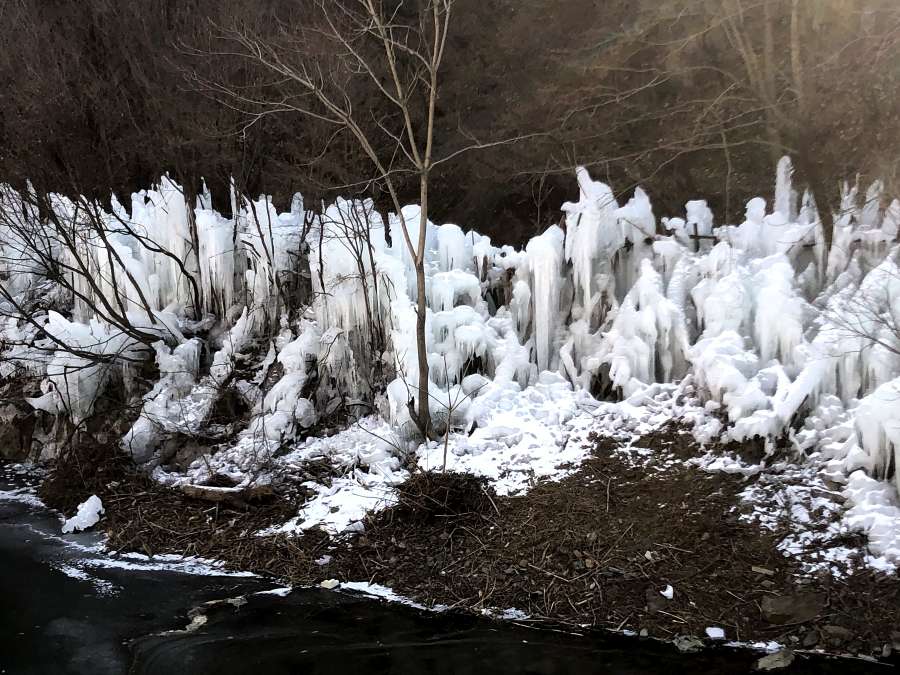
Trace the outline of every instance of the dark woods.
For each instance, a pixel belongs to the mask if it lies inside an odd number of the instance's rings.
[[[443,157],[459,146],[527,135],[527,139],[463,155],[434,169],[431,193],[431,219],[476,227],[499,241],[519,242],[557,219],[559,203],[575,196],[570,168],[581,163],[622,192],[643,184],[661,213],[678,214],[687,199],[707,197],[719,220],[738,220],[747,197],[769,194],[774,157],[792,153],[799,176],[823,201],[834,196],[837,178],[858,173],[883,176],[891,193],[897,170],[900,11],[893,0],[456,0],[436,114],[435,145]],[[317,39],[318,4],[313,0],[261,0],[254,2],[179,0],[7,0],[0,5],[0,181],[107,198],[111,189],[121,196],[152,183],[163,170],[193,191],[204,177],[225,212],[230,178],[246,194],[270,193],[284,206],[296,190],[312,199],[369,191],[386,210],[389,203],[357,143],[325,122],[294,114],[261,114],[222,96],[216,84],[243,91],[250,101],[295,96],[290,85],[235,52],[232,31],[250,32],[281,54],[316,51],[326,64],[334,44]],[[353,106],[377,120],[390,113],[373,85],[356,78],[351,94]],[[405,201],[416,201],[416,180],[400,181]],[[416,4],[407,0],[389,9],[404,13]]]

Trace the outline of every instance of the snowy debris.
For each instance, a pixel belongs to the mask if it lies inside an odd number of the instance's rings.
[[[43,502],[37,497],[35,488],[26,487],[7,490],[0,490],[0,501],[18,502],[33,507],[44,507]]]
[[[866,561],[871,567],[892,573],[900,562],[900,504],[895,490],[887,483],[873,479],[860,470],[850,474],[844,491],[849,507],[843,517],[843,524],[850,530],[865,533],[870,548],[875,555],[866,555]]]
[[[328,579],[322,581],[319,585],[322,589],[331,590],[337,588],[341,585],[339,581],[335,579]]]
[[[417,609],[438,612],[442,612],[448,608],[444,605],[439,604],[431,607],[427,607],[398,594],[391,589],[382,585],[366,582],[342,582],[340,585],[342,591],[351,591],[359,593],[369,597],[381,599],[390,602],[394,602],[408,606]]]
[[[104,508],[99,497],[93,495],[85,501],[79,504],[76,515],[65,521],[62,527],[62,531],[64,534],[86,530],[94,526],[100,519],[104,512]]]
[[[113,583],[95,576],[89,573],[77,565],[70,564],[59,562],[53,562],[51,566],[68,577],[73,579],[91,584],[98,595],[108,596],[117,594],[121,589]]]
[[[262,591],[256,592],[255,595],[271,595],[279,597],[287,597],[293,590],[293,588],[289,586],[285,587],[279,587]]]
[[[725,630],[719,627],[707,627],[705,630],[707,637],[712,640],[724,640],[725,636]]]
[[[659,591],[661,595],[668,600],[672,600],[674,597],[674,590],[671,585],[667,585],[664,590]]]
[[[296,532],[319,527],[332,534],[362,530],[362,521],[367,514],[395,503],[396,499],[393,489],[385,484],[366,484],[366,478],[362,471],[351,476],[333,479],[330,487],[313,482],[303,483],[316,493],[303,506],[299,515],[277,530],[283,532]]]
[[[531,617],[527,613],[515,608],[508,608],[503,610],[490,608],[484,608],[480,611],[482,615],[494,619],[510,621],[523,621],[528,619]]]
[[[250,572],[227,570],[223,562],[192,556],[184,556],[173,554],[164,554],[148,555],[136,552],[120,553],[109,552],[102,543],[87,545],[68,537],[58,537],[56,539],[68,549],[74,552],[75,556],[68,559],[67,563],[71,568],[81,570],[88,574],[95,570],[116,569],[121,570],[174,572],[199,576],[210,576],[244,578],[256,578],[256,574]],[[40,536],[47,538],[54,538],[52,533],[40,531]]]
[[[183,631],[188,633],[193,632],[197,630],[203,626],[208,622],[208,617],[204,614],[196,614],[191,617],[191,621],[186,626]]]

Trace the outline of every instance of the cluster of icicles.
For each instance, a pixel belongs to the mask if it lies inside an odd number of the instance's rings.
[[[790,160],[779,162],[772,209],[760,197],[749,201],[742,224],[716,226],[705,201],[688,201],[684,216],[656,219],[648,195],[640,188],[621,206],[610,188],[578,169],[579,200],[563,205],[564,227],[552,226],[518,250],[452,224],[426,226],[427,347],[435,423],[465,426],[477,417],[479,400],[497,390],[529,387],[543,370],[555,371],[595,396],[628,397],[651,383],[691,379],[730,423],[725,434],[735,439],[790,435],[801,450],[810,450],[815,428],[796,435],[797,423],[825,405],[853,412],[857,424],[829,448],[850,470],[861,467],[880,477],[892,472],[900,442],[896,411],[900,405],[900,275],[898,268],[899,202],[885,206],[880,182],[872,184],[862,198],[855,187],[844,186],[841,209],[834,215],[833,246],[827,252],[819,216],[810,194],[799,195],[792,189]],[[177,185],[164,178],[157,190],[134,194],[130,211],[114,204],[103,239],[86,237],[75,253],[89,261],[87,269],[106,281],[107,300],[126,306],[135,324],[161,331],[156,353],[162,380],[144,399],[145,414],[125,441],[141,461],[151,457],[176,401],[180,418],[201,421],[219,385],[231,376],[242,349],[266,341],[264,365],[282,364],[282,380],[264,396],[253,382],[239,382],[255,406],[252,437],[279,444],[309,425],[323,412],[322,381],[345,400],[374,402],[379,392],[372,372],[387,374],[385,414],[398,428],[407,427],[418,376],[415,337],[415,268],[401,228],[416,242],[421,211],[412,205],[384,220],[368,201],[338,201],[311,217],[298,195],[288,213],[278,213],[267,198],[253,203],[232,197],[232,219],[211,210],[209,195],[202,194],[191,214]],[[108,366],[79,363],[79,356],[59,350],[52,359],[31,357],[46,374],[45,396],[32,400],[35,407],[84,419],[108,376]],[[141,349],[90,316],[90,302],[76,300],[71,320],[52,312],[37,318],[47,332],[87,351],[130,353]],[[28,264],[14,233],[3,232],[3,262],[21,294],[41,275]],[[277,297],[284,280],[298,276],[310,279],[309,310],[291,319]],[[184,337],[214,324],[220,328],[206,376],[200,339]],[[4,329],[12,344],[29,331],[24,321],[12,318]],[[304,386],[314,370],[321,385],[315,401],[304,398]],[[79,218],[68,201],[56,199],[62,220]]]

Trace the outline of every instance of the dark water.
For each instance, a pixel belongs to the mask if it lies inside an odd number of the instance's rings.
[[[319,590],[295,591],[286,597],[253,594],[276,585],[261,579],[195,575],[171,571],[108,567],[104,555],[84,548],[97,544],[95,535],[59,536],[59,519],[42,508],[5,499],[0,497],[0,673],[156,674],[201,673],[407,674],[444,673],[620,674],[749,673],[757,654],[727,648],[684,656],[668,645],[634,638],[585,637],[496,623],[460,615],[427,613],[350,594]],[[889,671],[866,662],[799,659],[788,672],[796,673],[864,673]],[[220,603],[204,609],[205,624],[187,633],[188,612],[203,602],[245,596],[242,606]],[[0,491],[10,488],[10,481],[0,474]]]

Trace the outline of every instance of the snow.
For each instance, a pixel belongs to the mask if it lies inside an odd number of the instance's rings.
[[[705,630],[707,637],[712,640],[725,640],[725,632],[723,628],[717,627],[707,627]]]
[[[444,611],[448,608],[442,605],[438,605],[428,608],[396,593],[390,588],[377,584],[366,582],[356,582],[351,581],[340,583],[339,590],[357,592],[369,597],[400,603],[416,609],[433,611],[438,612]]]
[[[94,587],[95,591],[98,595],[105,596],[113,595],[117,594],[120,590],[116,585],[108,581],[94,576],[78,566],[60,562],[51,563],[53,568],[70,578],[79,581],[89,583]]]
[[[660,593],[662,596],[668,600],[672,600],[674,596],[674,590],[671,585],[667,585]]]
[[[361,476],[335,479],[329,488],[312,482],[303,484],[317,493],[304,505],[299,517],[285,525],[281,530],[288,532],[319,527],[333,534],[362,529],[361,522],[367,513],[389,506],[396,502],[389,487],[382,485],[365,485],[366,479]]]
[[[33,507],[44,507],[43,502],[37,497],[33,488],[22,487],[24,488],[16,488],[8,490],[0,490],[0,501],[18,502]]]
[[[86,530],[97,524],[104,512],[104,508],[99,497],[92,495],[78,506],[76,515],[66,520],[61,528],[64,534]]]
[[[850,474],[844,491],[850,506],[843,518],[849,530],[863,532],[867,538],[869,547],[875,555],[869,557],[868,563],[880,569],[893,571],[900,562],[900,506],[896,492],[888,484],[870,477],[860,469]]]
[[[557,373],[543,372],[535,384],[523,390],[513,383],[504,385],[488,384],[472,399],[465,417],[478,425],[472,434],[456,433],[449,435],[447,446],[447,470],[489,477],[498,495],[522,493],[539,479],[558,479],[574,470],[586,456],[585,438],[594,421],[588,409],[591,403],[584,399]],[[444,443],[426,443],[418,450],[418,466],[425,470],[443,469]]]

